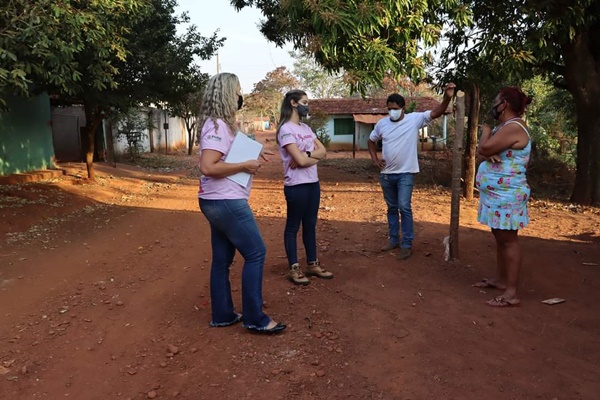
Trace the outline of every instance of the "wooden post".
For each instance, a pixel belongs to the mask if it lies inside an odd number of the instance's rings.
[[[356,153],[356,140],[357,132],[359,129],[359,123],[357,122],[355,122],[355,130],[353,136],[353,140],[352,149],[353,147],[352,154],[352,158],[355,159]]]
[[[155,145],[154,140],[154,113],[151,108],[150,108],[147,114],[148,126],[148,131],[150,147],[150,153],[153,153],[155,149],[154,148]]]
[[[478,124],[480,109],[480,88],[478,83],[472,83],[471,88],[468,95],[469,101],[467,132],[465,154],[465,183],[463,189],[463,194],[466,200],[469,201],[473,200],[475,188],[474,184],[476,172],[476,160]]]
[[[464,130],[465,108],[465,93],[459,90],[456,95],[456,126],[453,153],[452,180],[451,210],[450,223],[450,259],[458,259],[459,253],[459,233],[460,211],[461,181],[461,175],[463,154],[464,150],[463,146]]]
[[[168,132],[169,128],[168,117],[168,113],[166,109],[164,109],[164,121],[163,127],[165,131],[165,154],[168,154],[169,145],[168,140]]]

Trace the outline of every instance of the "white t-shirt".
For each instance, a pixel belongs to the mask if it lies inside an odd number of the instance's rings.
[[[419,135],[419,129],[424,127],[432,121],[431,115],[431,111],[416,112],[405,114],[403,119],[397,122],[391,121],[389,117],[384,118],[378,121],[368,139],[375,143],[379,140],[382,140],[382,157],[385,162],[385,167],[381,172],[385,174],[408,173],[419,173],[419,168],[417,150]]]

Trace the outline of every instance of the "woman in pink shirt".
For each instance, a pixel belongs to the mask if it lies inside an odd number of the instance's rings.
[[[320,188],[317,170],[317,163],[326,156],[326,149],[309,126],[301,122],[301,118],[308,116],[308,98],[305,92],[298,90],[292,90],[286,94],[282,103],[280,119],[276,136],[284,169],[284,193],[286,198],[287,210],[286,224],[284,234],[284,243],[287,257],[290,268],[288,279],[298,285],[306,285],[310,282],[307,276],[314,276],[324,279],[333,279],[333,274],[322,267],[317,257],[316,244],[316,228],[320,198]],[[306,253],[307,268],[305,274],[301,271],[297,254],[297,235],[302,223],[302,237]]]
[[[238,130],[235,115],[243,102],[239,80],[235,74],[222,73],[212,77],[207,83],[200,112],[198,139],[200,146],[200,170],[202,174],[198,196],[200,209],[210,224],[212,252],[211,276],[210,277],[212,317],[211,326],[220,327],[228,326],[242,321],[245,328],[258,333],[278,333],[285,329],[286,325],[274,321],[263,312],[262,281],[266,249],[248,201],[252,181],[245,187],[227,178],[228,176],[243,172],[253,175],[259,170],[260,164],[256,159],[240,163],[227,163],[225,160]],[[244,259],[242,274],[242,295],[243,317],[234,310],[229,277],[229,271],[237,249]]]

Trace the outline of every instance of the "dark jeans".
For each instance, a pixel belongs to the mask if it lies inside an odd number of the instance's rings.
[[[245,260],[242,272],[242,301],[244,326],[262,328],[269,324],[270,319],[262,310],[263,301],[262,290],[263,269],[266,253],[266,249],[252,211],[249,206],[247,200],[211,200],[199,199],[200,209],[210,224],[212,251],[213,256],[211,268],[210,285],[212,313],[212,320],[211,325],[216,326],[228,325],[237,319],[232,299],[229,275],[229,269],[233,261],[236,248]]]
[[[397,174],[380,174],[380,182],[387,207],[387,215],[390,244],[399,245],[403,248],[411,248],[414,238],[413,218],[411,205],[411,201],[415,174],[411,173],[401,173]],[[400,220],[399,213],[401,217],[402,242],[400,243],[399,236]]]
[[[316,227],[320,202],[320,185],[318,181],[314,183],[304,184],[283,187],[287,205],[287,216],[284,234],[284,244],[289,265],[298,263],[297,246],[297,235],[302,223],[302,237],[308,263],[317,261],[316,238]]]

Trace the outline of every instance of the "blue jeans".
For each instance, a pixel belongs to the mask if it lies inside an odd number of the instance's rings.
[[[302,184],[291,186],[284,186],[284,190],[287,206],[287,215],[284,233],[284,245],[289,265],[298,263],[297,246],[297,235],[302,223],[302,237],[308,263],[317,261],[316,238],[316,227],[320,202],[320,185],[318,181],[314,183]]]
[[[237,321],[238,316],[234,310],[229,277],[229,270],[234,258],[236,248],[244,259],[242,274],[242,302],[244,327],[265,328],[271,320],[262,310],[263,301],[262,290],[263,269],[266,253],[265,246],[251,209],[246,199],[234,200],[211,200],[199,199],[200,208],[210,225],[211,232],[212,260],[210,282],[210,288],[212,312],[212,326],[225,326]]]
[[[413,218],[411,206],[411,201],[415,174],[411,173],[401,173],[397,174],[380,174],[380,182],[387,207],[387,215],[390,244],[395,245],[399,244],[401,248],[411,248],[414,238]],[[399,213],[401,217],[402,242],[400,243],[399,236]]]

